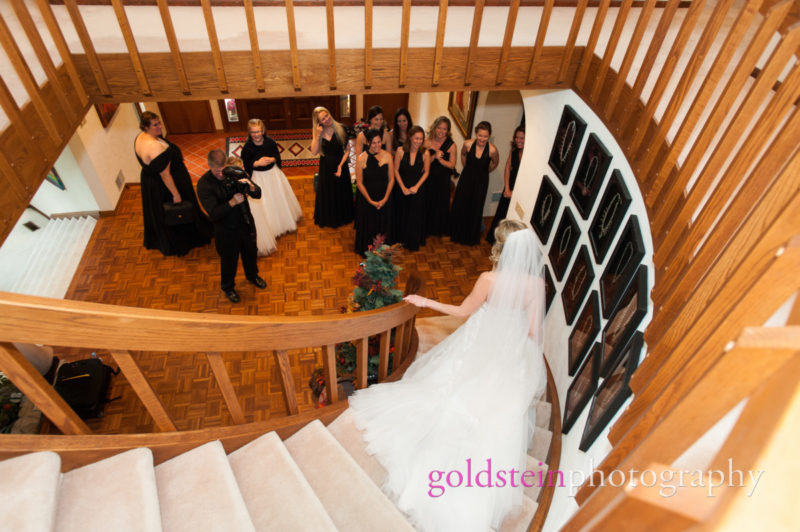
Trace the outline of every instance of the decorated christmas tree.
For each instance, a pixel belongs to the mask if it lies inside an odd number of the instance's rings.
[[[354,285],[353,292],[348,300],[347,313],[376,309],[399,302],[402,298],[402,292],[396,288],[398,275],[401,268],[393,263],[400,250],[398,245],[389,246],[385,242],[385,236],[378,234],[366,253],[366,260],[360,264],[353,279]],[[337,345],[337,372],[340,376],[354,373],[356,368],[356,346],[349,342]],[[368,374],[377,374],[379,355],[378,336],[369,339]]]

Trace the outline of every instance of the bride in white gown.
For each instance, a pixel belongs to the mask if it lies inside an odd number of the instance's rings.
[[[543,393],[546,381],[543,354],[544,287],[542,257],[533,231],[517,220],[505,220],[498,226],[492,256],[496,269],[482,274],[461,306],[447,305],[418,296],[407,296],[406,301],[452,315],[471,316],[463,325],[427,353],[420,355],[398,382],[377,385],[357,392],[348,402],[358,428],[363,430],[368,452],[374,455],[388,472],[383,489],[418,529],[429,531],[498,529],[507,513],[522,502],[521,472],[525,471],[527,447],[535,424],[533,402]]]

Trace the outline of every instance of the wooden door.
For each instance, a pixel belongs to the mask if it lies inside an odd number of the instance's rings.
[[[195,101],[159,102],[158,104],[162,120],[168,134],[195,133],[208,133],[216,131],[211,111],[210,105],[208,100]]]
[[[361,110],[362,117],[366,119],[368,111],[372,106],[377,105],[381,106],[384,112],[384,116],[388,130],[393,128],[394,116],[398,108],[408,108],[408,93],[391,93],[389,94],[365,94],[363,98],[363,103],[364,109]],[[412,115],[412,120],[416,119]]]

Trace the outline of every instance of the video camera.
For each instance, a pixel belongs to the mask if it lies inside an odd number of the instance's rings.
[[[250,191],[250,186],[248,183],[240,182],[241,179],[249,179],[250,177],[245,170],[235,166],[226,166],[223,170],[223,184],[231,197],[237,193],[240,193],[246,196]]]

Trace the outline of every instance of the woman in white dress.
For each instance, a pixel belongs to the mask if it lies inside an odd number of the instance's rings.
[[[358,391],[348,402],[357,426],[363,430],[368,452],[374,455],[388,472],[383,489],[418,529],[427,531],[499,529],[504,517],[521,502],[523,493],[519,473],[513,483],[511,470],[525,471],[527,449],[535,424],[533,403],[545,390],[546,376],[542,349],[545,288],[543,278],[542,256],[533,231],[517,220],[504,220],[498,227],[492,257],[496,264],[494,271],[482,273],[468,297],[458,306],[439,303],[419,296],[409,296],[405,299],[415,305],[470,318],[444,341],[425,354],[420,355],[398,382],[382,384]],[[477,471],[492,470],[478,478]],[[476,487],[478,482],[492,487]]]
[[[274,140],[266,136],[266,130],[263,121],[259,119],[251,119],[248,123],[249,137],[242,150],[241,156],[245,170],[262,190],[262,199],[248,198],[256,224],[257,234],[262,233],[262,227],[271,233],[274,238],[297,229],[297,222],[301,217],[301,208],[288,180],[281,170],[281,160],[278,147]],[[260,245],[258,254],[264,254]]]

